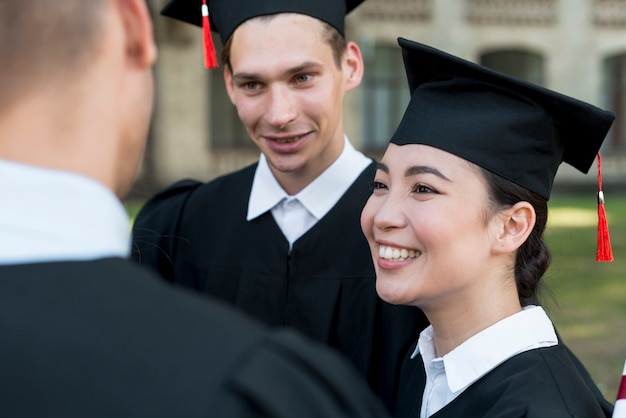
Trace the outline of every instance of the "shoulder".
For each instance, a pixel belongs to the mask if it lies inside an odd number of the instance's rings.
[[[387,411],[353,367],[325,346],[288,330],[272,330],[221,302],[152,280],[145,280],[130,293],[129,304],[133,299],[146,298],[151,307],[149,312],[139,313],[134,317],[149,318],[150,323],[159,323],[159,339],[168,340],[165,346],[152,345],[152,351],[161,351],[164,359],[182,355],[185,359],[171,362],[173,368],[182,370],[181,377],[196,374],[210,376],[206,381],[215,389],[207,398],[215,417],[241,416],[282,418],[293,417],[361,417],[387,417]],[[165,373],[178,373],[166,366]],[[136,266],[127,266],[134,271],[142,270]]]
[[[173,214],[180,212],[189,196],[192,192],[203,184],[198,181],[189,179],[185,179],[177,182],[157,193],[144,204],[137,216],[135,222],[135,228],[143,223],[156,224],[162,223],[166,225],[171,223]],[[165,216],[167,219],[160,219]]]
[[[17,411],[29,404],[35,412],[31,415],[82,416],[89,410],[93,416],[127,416],[298,417],[386,417],[386,411],[351,367],[328,349],[288,331],[272,331],[226,305],[154,279],[149,271],[127,260],[114,258],[83,262],[45,263],[1,268],[5,278],[0,296],[4,309],[8,303],[16,320],[2,328],[8,339],[8,351],[21,354],[10,359],[0,358],[3,376],[20,376],[20,379],[0,379],[0,412]],[[25,393],[39,395],[35,404]],[[29,329],[28,338],[24,338],[23,329]],[[92,376],[86,384],[85,376]]]
[[[260,411],[267,411],[267,417],[295,417],[387,417],[388,413],[378,398],[373,395],[363,379],[356,372],[353,367],[328,348],[292,332],[283,330],[267,336],[250,355],[244,358],[228,383],[230,389],[226,399],[224,416],[236,416],[236,412],[253,407]],[[247,400],[243,405],[241,399],[233,398],[232,393],[246,394]]]
[[[256,163],[238,171],[224,175],[206,183],[190,179],[178,181],[155,195],[146,202],[138,214],[135,221],[135,234],[140,229],[145,228],[161,231],[176,225],[176,220],[180,218],[188,204],[193,207],[208,200],[212,206],[228,199],[227,193],[236,195],[247,182],[251,183],[256,167]]]
[[[563,346],[557,346],[535,349],[517,355],[496,368],[475,385],[482,395],[492,398],[494,404],[498,404],[503,408],[507,405],[517,405],[527,410],[527,417],[551,416],[558,417],[604,417],[601,406],[572,362]]]

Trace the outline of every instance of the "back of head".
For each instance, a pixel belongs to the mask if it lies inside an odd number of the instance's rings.
[[[19,98],[44,88],[63,87],[65,80],[73,80],[85,67],[96,53],[95,46],[98,33],[101,29],[100,12],[104,0],[56,0],[52,2],[48,0],[0,0],[0,78],[0,114]]]

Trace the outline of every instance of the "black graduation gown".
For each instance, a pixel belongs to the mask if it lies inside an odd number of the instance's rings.
[[[604,407],[575,363],[567,348],[560,344],[552,347],[536,349],[518,354],[500,365],[470,386],[454,400],[432,416],[434,418],[458,418],[462,417],[501,418],[515,418],[519,417],[534,418],[602,418],[611,416],[611,410],[602,411]],[[423,361],[420,355],[411,360],[407,355],[401,376],[401,386],[396,407],[396,418],[419,418],[426,378]]]
[[[157,269],[168,280],[209,294],[236,306],[269,325],[294,327],[312,338],[337,348],[366,376],[372,388],[390,407],[393,400],[402,357],[416,336],[428,323],[418,309],[386,304],[375,293],[375,274],[369,248],[360,228],[360,213],[371,192],[369,185],[374,176],[375,166],[373,162],[359,177],[326,216],[296,241],[290,254],[288,242],[269,211],[250,222],[246,221],[247,208],[256,164],[204,184],[188,180],[180,182],[152,198],[140,212],[134,224],[134,258]]]
[[[130,261],[114,258],[87,262],[66,262],[0,266],[0,416],[9,418],[24,417],[134,417],[202,417],[206,418],[235,417],[387,417],[387,411],[352,367],[320,344],[312,344],[289,331],[272,332],[222,304],[169,286]]]

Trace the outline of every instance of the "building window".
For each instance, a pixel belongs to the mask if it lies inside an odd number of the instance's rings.
[[[520,79],[540,85],[544,85],[544,61],[542,55],[524,50],[500,50],[483,53],[480,57],[480,63],[485,66],[497,71],[501,72]]]
[[[604,95],[606,102],[606,107],[616,113],[616,118],[604,144],[604,148],[613,151],[626,151],[626,127],[623,120],[626,116],[626,54],[622,54],[605,59],[604,64]]]
[[[545,26],[554,24],[557,21],[559,8],[559,0],[466,0],[466,17],[469,22],[475,24],[482,24],[510,26],[514,25],[529,26]]]
[[[362,108],[364,113],[361,119],[363,136],[361,144],[364,149],[373,151],[385,149],[390,138],[399,123],[410,98],[406,76],[403,65],[401,51],[399,46],[384,45],[380,44],[375,45],[364,43],[365,74],[361,89],[363,99]]]

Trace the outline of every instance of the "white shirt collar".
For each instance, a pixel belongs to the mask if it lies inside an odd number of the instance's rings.
[[[449,389],[453,393],[460,392],[502,363],[515,355],[535,348],[553,346],[559,343],[553,326],[542,307],[532,305],[525,307],[522,311],[504,319],[475,335],[444,356],[443,361]],[[432,326],[428,326],[420,335],[418,345],[411,358],[421,352],[425,366],[436,360]]]
[[[74,173],[31,166],[0,159],[0,194],[3,202],[0,206],[0,264],[15,264],[50,261],[84,260],[108,257],[127,257],[130,253],[130,228],[128,216],[121,202],[108,188],[93,180]]]
[[[344,135],[345,146],[338,159],[310,184],[295,196],[306,209],[318,220],[325,216],[362,172],[372,161],[355,149]],[[248,205],[247,220],[252,220],[271,209],[289,196],[280,185],[272,173],[265,156],[261,154],[254,177]]]

